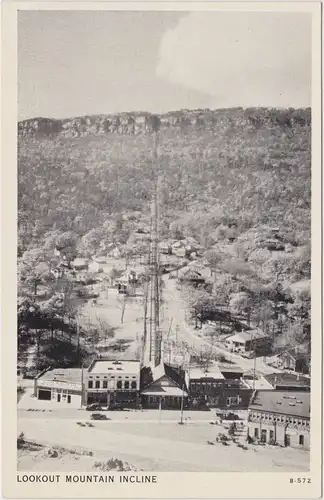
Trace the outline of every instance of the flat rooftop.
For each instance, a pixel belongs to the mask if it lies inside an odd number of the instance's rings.
[[[280,386],[293,387],[303,387],[310,388],[311,384],[310,378],[301,375],[290,373],[284,372],[282,373],[276,373],[268,375],[265,375],[265,378],[269,384],[270,384],[275,388],[280,388]]]
[[[68,388],[81,389],[82,369],[80,368],[64,368],[60,369],[55,369],[47,371],[37,379],[38,386],[43,387],[49,386],[59,388]]]
[[[197,367],[193,368],[190,369],[189,374],[189,378],[192,379],[204,379],[209,378],[220,379],[224,379],[224,375],[221,372],[218,367],[214,366],[207,371]]]
[[[254,399],[249,406],[249,410],[262,411],[306,418],[310,418],[310,392],[301,392],[270,390],[257,390]]]
[[[256,377],[254,381],[253,378],[244,378],[244,382],[251,388],[255,389],[256,390],[273,390],[273,386],[263,377]]]
[[[222,373],[242,373],[242,375],[244,371],[239,365],[228,363],[229,364],[224,363],[218,365],[219,369]]]
[[[133,373],[139,376],[140,374],[140,362],[133,360],[96,360],[89,366],[88,372],[92,374],[103,374],[115,372]]]

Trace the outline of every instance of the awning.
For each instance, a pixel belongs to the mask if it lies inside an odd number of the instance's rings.
[[[142,395],[147,396],[153,396],[168,397],[166,396],[172,397],[170,396],[177,397],[188,397],[188,395],[186,391],[182,391],[182,389],[175,387],[164,387],[166,388],[162,388],[159,390],[154,391],[149,388],[145,389],[142,391]]]

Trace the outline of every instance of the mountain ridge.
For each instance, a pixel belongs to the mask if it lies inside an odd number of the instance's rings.
[[[158,121],[161,130],[172,127],[183,132],[189,132],[193,130],[216,130],[220,127],[232,127],[234,119],[236,126],[253,126],[257,128],[276,125],[280,127],[308,126],[311,122],[311,108],[282,108],[254,107],[249,108],[235,107],[236,108],[202,109],[184,109],[171,111],[164,113],[153,113],[140,111],[87,115],[62,119],[42,117],[29,118],[18,122],[18,132],[20,136],[32,135],[43,136],[80,137],[88,135],[103,135],[112,133],[132,135],[149,134],[155,130]]]

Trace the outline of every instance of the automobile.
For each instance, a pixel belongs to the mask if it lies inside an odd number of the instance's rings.
[[[120,411],[124,410],[124,406],[120,403],[118,402],[114,402],[116,403],[111,403],[108,408],[108,410],[113,411]]]
[[[231,412],[224,414],[222,417],[223,420],[231,421],[236,420],[240,420],[240,418],[237,414]]]
[[[107,420],[107,416],[99,413],[93,413],[90,418],[92,420]]]
[[[103,409],[101,405],[97,403],[93,403],[89,405],[86,408],[87,411],[101,411]]]

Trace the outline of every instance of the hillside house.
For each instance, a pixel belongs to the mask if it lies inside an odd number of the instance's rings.
[[[310,449],[310,393],[306,392],[302,392],[267,390],[255,392],[248,409],[248,437],[258,440],[265,443],[276,444],[288,447]]]
[[[200,272],[194,269],[190,268],[186,268],[181,270],[178,274],[178,280],[180,284],[188,284],[192,285],[196,287],[205,283],[205,279],[204,278]]]
[[[162,363],[155,368],[149,367],[143,367],[141,371],[141,394],[142,404],[144,408],[157,408],[180,409],[183,400],[184,407],[187,406],[188,394],[186,386],[185,375],[183,371],[177,369],[166,363]]]
[[[88,260],[86,259],[80,258],[76,258],[71,264],[73,269],[76,270],[84,270],[88,269]]]
[[[259,330],[252,330],[250,331],[245,331],[239,332],[227,338],[225,342],[226,345],[231,351],[243,353],[254,350],[265,349],[269,348],[270,342],[270,337],[266,334]]]
[[[278,354],[273,360],[272,365],[284,370],[290,370],[292,371],[306,374],[309,373],[309,360],[310,356],[303,348],[298,349],[296,348],[285,350]]]
[[[137,285],[138,285],[138,277],[135,271],[131,270],[129,271],[125,271],[120,277],[115,279],[115,285],[118,289],[118,293],[123,294],[135,294],[135,290]]]
[[[94,260],[90,262],[88,266],[88,271],[92,273],[96,273],[103,272],[103,264],[97,261],[94,261]]]
[[[117,259],[121,258],[122,255],[121,252],[118,247],[115,247],[111,249],[108,254],[108,257],[116,258]]]
[[[159,249],[160,253],[164,254],[165,255],[171,255],[172,253],[172,248],[170,244],[166,242],[162,242],[160,243],[159,244]]]

